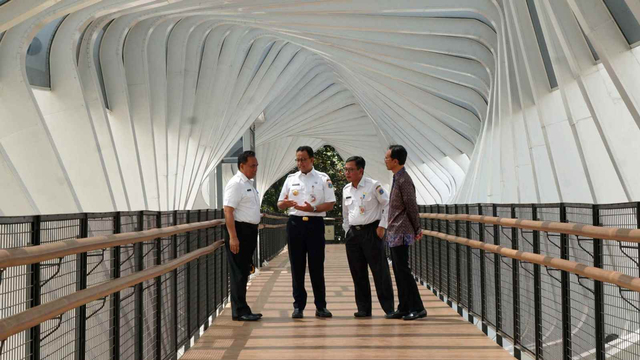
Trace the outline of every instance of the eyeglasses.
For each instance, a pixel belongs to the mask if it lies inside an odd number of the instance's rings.
[[[304,162],[308,161],[310,158],[301,159],[297,159],[297,157],[295,160],[297,163]]]
[[[357,172],[358,169],[354,168],[346,168],[345,166],[344,171],[346,173]]]

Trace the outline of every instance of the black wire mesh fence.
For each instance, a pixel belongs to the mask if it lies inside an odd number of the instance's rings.
[[[254,254],[254,266],[261,267],[264,263],[269,261],[276,257],[284,248],[287,244],[286,229],[286,218],[282,218],[282,214],[272,213],[271,215],[278,216],[279,218],[262,217],[262,224],[267,225],[283,225],[276,228],[264,228],[259,230],[259,247]]]
[[[189,341],[225,303],[229,293],[229,281],[225,248],[219,248],[213,253],[199,258],[163,275],[89,303],[8,338],[0,347],[0,359],[115,359],[126,360],[153,359],[160,360],[177,358],[178,350],[189,346]],[[74,255],[30,265],[0,269],[0,318],[8,317],[81,290],[161,264],[224,239],[226,232],[224,225],[130,245],[126,245]],[[14,217],[0,217],[0,249],[25,247],[71,239],[138,231],[222,218],[224,212],[217,210],[194,210],[162,212],[147,211]],[[283,229],[261,229],[261,256],[269,260],[282,250],[286,242]]]
[[[566,272],[509,258],[428,236],[410,248],[410,261],[416,277],[451,305],[455,302],[458,312],[480,320],[485,333],[494,335],[499,345],[512,346],[517,359],[524,353],[536,359],[620,359],[627,360],[640,358],[640,295],[636,292]],[[423,229],[459,236],[522,251],[543,254],[609,270],[615,270],[634,277],[640,277],[640,244],[588,238],[571,235],[533,231],[474,222],[421,219]],[[545,221],[566,222],[591,225],[632,229],[640,228],[640,203],[601,205],[560,203],[556,204],[478,204],[421,206],[420,213],[466,214]]]

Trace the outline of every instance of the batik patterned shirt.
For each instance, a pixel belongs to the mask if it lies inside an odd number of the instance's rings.
[[[412,245],[415,241],[416,235],[421,233],[419,218],[419,212],[416,197],[416,192],[415,187],[411,178],[404,167],[393,176],[393,183],[390,195],[388,217],[388,223],[386,239],[387,243],[391,247],[406,245]]]

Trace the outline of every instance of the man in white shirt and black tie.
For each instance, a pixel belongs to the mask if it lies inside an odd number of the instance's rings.
[[[325,245],[323,216],[335,205],[335,195],[332,182],[327,174],[316,171],[313,167],[314,157],[312,148],[308,146],[300,146],[296,152],[296,160],[299,171],[288,176],[283,186],[278,202],[278,208],[282,210],[288,209],[289,219],[287,223],[287,236],[289,256],[291,268],[294,304],[293,318],[302,318],[307,300],[307,293],[304,285],[306,264],[308,255],[310,278],[314,294],[314,302],[316,306],[316,317],[329,317],[333,316],[326,308],[326,295],[324,273]]]
[[[259,195],[251,180],[256,176],[258,164],[254,151],[245,151],[238,158],[238,166],[239,172],[234,175],[227,184],[225,188],[223,201],[226,225],[228,232],[228,240],[226,246],[227,256],[230,272],[230,280],[232,319],[239,321],[258,321],[263,315],[259,313],[253,313],[246,300],[246,288],[252,265],[252,257],[257,245],[258,226],[261,220]]]
[[[351,182],[343,188],[343,227],[346,234],[345,241],[349,267],[354,281],[355,297],[358,310],[353,316],[358,317],[370,317],[372,312],[372,305],[371,290],[367,266],[371,268],[374,279],[377,295],[382,308],[386,314],[394,313],[394,297],[390,273],[385,251],[384,235],[387,224],[387,218],[389,195],[379,182],[364,176],[365,160],[359,156],[353,156],[346,160],[344,169],[347,180]]]

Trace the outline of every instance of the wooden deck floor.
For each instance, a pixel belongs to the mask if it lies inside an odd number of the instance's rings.
[[[263,313],[263,320],[256,322],[232,322],[230,308],[226,309],[196,343],[182,358],[186,360],[217,359],[445,359],[514,359],[511,355],[488,338],[476,327],[466,321],[424,287],[419,286],[428,314],[427,318],[411,321],[385,319],[374,292],[373,317],[368,319],[357,319],[353,317],[355,306],[352,280],[348,268],[344,245],[328,245],[326,251],[325,275],[326,279],[328,309],[335,315],[329,319],[314,318],[313,296],[307,274],[307,288],[309,299],[304,319],[291,319],[292,303],[290,269],[286,251],[274,259],[252,281],[248,290],[248,298],[253,311]]]

